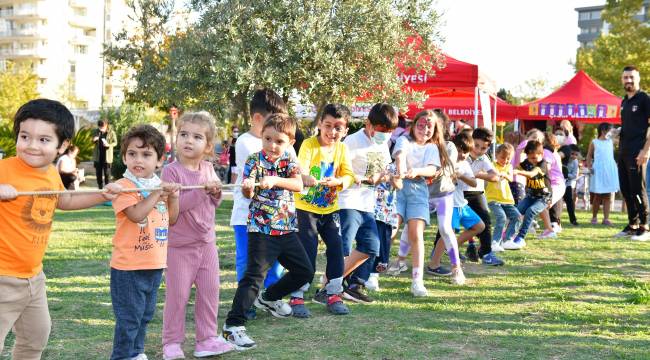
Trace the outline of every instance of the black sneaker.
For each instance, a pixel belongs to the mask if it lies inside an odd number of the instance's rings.
[[[319,290],[315,293],[315,294],[312,300],[315,303],[326,305],[328,304],[328,296],[325,289],[324,288]]]
[[[345,299],[353,301],[359,303],[363,303],[368,304],[373,302],[374,300],[367,295],[365,291],[365,286],[359,285],[354,284],[347,287],[342,294]]]
[[[426,273],[431,275],[438,276],[451,276],[452,273],[451,270],[442,266],[439,266],[435,268],[432,268],[427,265],[426,269]]]
[[[571,223],[570,221],[571,225],[575,226],[579,226],[579,223],[576,221],[571,221]]]
[[[636,235],[638,229],[634,229],[629,225],[627,225],[622,231],[614,235],[615,238],[620,238],[629,236],[634,235]]]
[[[479,262],[479,259],[478,250],[474,243],[470,243],[467,247],[466,252],[467,259],[472,262]]]

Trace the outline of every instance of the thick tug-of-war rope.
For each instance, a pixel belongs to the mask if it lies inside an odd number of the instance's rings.
[[[69,194],[73,195],[78,194],[84,194],[107,193],[106,189],[83,189],[81,190],[53,190],[18,192],[16,196],[28,196],[51,195],[56,195]],[[162,187],[152,187],[150,188],[138,188],[122,189],[119,193],[126,193],[146,191],[148,192],[162,190]],[[180,190],[206,189],[206,185],[193,185],[191,186],[181,186]],[[220,187],[223,189],[233,188],[243,186],[240,184],[224,184]],[[258,187],[260,183],[253,183],[254,187]]]

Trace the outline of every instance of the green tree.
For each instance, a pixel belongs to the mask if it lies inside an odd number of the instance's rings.
[[[602,15],[602,20],[609,24],[609,33],[604,33],[594,41],[593,47],[587,47],[578,49],[575,67],[579,70],[583,70],[602,86],[613,93],[622,93],[621,76],[623,67],[635,64],[643,76],[650,77],[650,27],[648,23],[639,21],[635,16],[643,6],[643,0],[608,0]]]
[[[155,57],[141,57],[146,47],[133,42],[109,47],[106,52],[108,60],[136,68],[134,95],[152,105],[164,106],[174,102],[190,107],[204,108],[226,117],[247,118],[247,105],[250,94],[255,88],[266,86],[278,90],[287,101],[294,94],[304,102],[316,104],[320,107],[331,101],[350,103],[363,96],[369,101],[387,101],[400,106],[413,99],[422,99],[421,93],[404,94],[399,78],[397,61],[419,69],[428,69],[434,64],[440,65],[440,53],[435,45],[441,36],[436,29],[440,18],[428,0],[361,0],[355,1],[309,0],[302,1],[282,0],[192,0],[191,7],[200,17],[188,30],[158,37],[163,40]],[[416,34],[423,41],[410,43],[404,40]],[[145,16],[138,22],[142,25],[153,16]]]
[[[0,70],[0,122],[6,122],[11,120],[20,106],[30,100],[38,97],[37,84],[38,77],[25,65],[19,65],[9,62],[7,62],[4,70]]]

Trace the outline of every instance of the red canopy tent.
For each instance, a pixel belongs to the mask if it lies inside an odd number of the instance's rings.
[[[518,116],[520,120],[552,120],[569,119],[586,123],[598,123],[603,122],[620,123],[620,110],[621,98],[604,89],[584,72],[580,70],[572,79],[559,89],[544,98],[522,105],[518,107]]]
[[[445,93],[442,92],[431,96],[420,106],[414,103],[408,105],[408,109],[405,115],[411,119],[420,111],[426,109],[441,109],[452,119],[456,120],[465,119],[473,119],[476,111],[478,111],[478,115],[482,117],[481,109],[475,109],[474,96],[474,92],[456,91],[448,91]],[[517,118],[517,106],[509,104],[503,100],[497,97],[490,97],[490,108],[493,109],[496,101],[497,112],[496,121],[512,121]]]

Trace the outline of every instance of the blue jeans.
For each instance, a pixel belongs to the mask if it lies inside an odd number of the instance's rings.
[[[233,225],[236,250],[236,278],[238,283],[243,278],[246,271],[248,259],[248,234],[246,225]],[[275,261],[267,273],[264,283],[264,287],[267,288],[276,283],[282,276],[284,269],[279,263],[278,261]]]
[[[156,310],[157,294],[163,273],[163,269],[147,270],[136,270],[124,271],[111,268],[110,283],[111,300],[115,317],[115,328],[111,360],[130,359],[144,352],[144,343],[148,324],[152,319]]]
[[[503,204],[496,202],[490,202],[488,205],[491,213],[494,215],[495,219],[492,240],[494,242],[500,243],[504,227],[507,219],[508,223],[505,235],[505,241],[509,240],[514,237],[520,222],[520,213],[515,205],[509,204]]]
[[[341,224],[341,231],[344,255],[349,256],[352,249],[352,243],[356,238],[356,250],[369,256],[365,263],[360,266],[360,268],[366,263],[374,264],[375,258],[379,254],[380,242],[374,213],[360,211],[353,209],[339,209]],[[367,276],[357,268],[356,271],[350,275],[350,283],[365,283]],[[366,276],[364,280],[361,276]]]
[[[368,260],[361,265],[359,267],[355,273],[356,278],[364,282],[368,280],[371,273],[377,272],[377,266],[381,263],[387,265],[389,260],[391,243],[392,227],[391,225],[380,221],[376,221],[380,243],[380,254],[376,256],[374,261]]]
[[[542,198],[535,198],[527,196],[521,200],[517,206],[519,212],[524,215],[524,218],[519,231],[518,236],[524,239],[535,217],[541,213],[546,207],[546,201]]]

